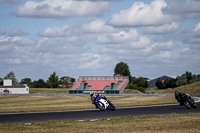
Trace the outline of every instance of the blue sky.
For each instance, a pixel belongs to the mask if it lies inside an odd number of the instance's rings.
[[[116,64],[122,61],[129,65],[132,76],[139,77],[145,77],[152,79],[164,75],[168,75],[179,76],[189,70],[194,74],[200,74],[200,0],[151,0],[147,1],[127,0],[37,0],[0,0],[0,61],[1,63],[0,67],[1,71],[0,76],[2,78],[11,71],[15,72],[16,76],[19,81],[24,78],[30,78],[33,80],[37,80],[41,78],[45,80],[55,71],[59,77],[66,76],[77,78],[80,76],[112,76],[114,73],[114,68]]]

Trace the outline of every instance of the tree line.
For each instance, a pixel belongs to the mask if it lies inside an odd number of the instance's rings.
[[[123,62],[119,62],[115,67],[114,72],[114,76],[118,76],[116,75],[123,76],[128,76],[129,78],[129,83],[127,87],[126,88],[131,89],[140,90],[138,91],[145,92],[146,88],[148,88],[148,78],[142,77],[138,77],[138,78],[131,76],[130,70],[128,64]],[[192,83],[199,81],[200,81],[200,75],[194,75],[190,72],[186,72],[180,76],[178,76],[174,79],[172,78],[168,80],[162,81],[158,78],[156,84],[157,88],[160,89],[174,88],[180,86]]]
[[[174,80],[173,78],[169,80],[163,81],[161,81],[158,77],[156,84],[157,88],[161,89],[172,88],[178,87],[180,86],[189,84],[200,81],[200,75],[196,75],[191,73],[192,72],[186,72],[180,76],[177,76]]]
[[[49,77],[47,81],[46,81],[42,79],[40,79],[32,81],[31,78],[27,78],[21,79],[21,82],[18,82],[13,71],[9,72],[4,78],[0,78],[0,85],[3,85],[3,79],[12,79],[12,83],[14,86],[18,86],[26,84],[30,87],[33,88],[70,88],[74,85],[75,81],[75,79],[71,77],[65,76],[64,76],[60,78],[58,76],[56,73],[57,72],[53,72]]]
[[[32,81],[31,78],[27,78],[21,79],[21,82],[18,82],[13,71],[9,72],[4,78],[0,78],[0,85],[3,85],[3,79],[12,79],[13,85],[18,86],[23,84],[27,84],[29,87],[34,88],[71,88],[74,84],[76,80],[74,78],[65,76],[60,78],[59,77],[56,73],[57,72],[54,72],[49,76],[47,81],[45,81],[42,79],[40,79]],[[145,89],[148,88],[148,78],[144,77],[139,77],[137,78],[131,75],[131,73],[128,64],[123,62],[119,62],[121,63],[117,63],[114,69],[114,75],[112,76],[128,76],[129,78],[129,83],[126,88],[138,90],[142,92],[145,92]],[[192,75],[192,73],[191,72],[187,72],[180,76],[179,76],[175,79],[165,80],[164,82],[159,79],[157,80],[156,85],[159,89],[173,88],[184,85],[200,81],[200,75]]]

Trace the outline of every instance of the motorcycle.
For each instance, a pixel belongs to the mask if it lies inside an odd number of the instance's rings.
[[[197,108],[197,105],[194,101],[190,96],[191,95],[185,94],[187,95],[182,95],[182,102],[185,107],[189,109],[191,109],[193,106],[193,108]]]
[[[105,97],[100,97],[96,96],[93,102],[96,106],[96,108],[97,108],[101,111],[109,110],[114,111],[115,110],[115,106],[104,96]]]

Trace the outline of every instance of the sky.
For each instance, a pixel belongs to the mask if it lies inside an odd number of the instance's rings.
[[[145,77],[152,79],[165,75],[180,76],[187,71],[192,72],[192,74],[200,74],[200,0],[113,0],[0,0],[0,77],[2,78],[11,71],[14,71],[16,78],[20,81],[24,78],[30,78],[34,80],[42,79],[47,80],[50,75],[54,72],[61,78],[63,76],[69,76],[77,79],[80,76],[113,76],[116,64],[122,62],[127,63],[132,76],[137,77]]]

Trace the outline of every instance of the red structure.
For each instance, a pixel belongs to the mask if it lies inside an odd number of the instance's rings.
[[[77,82],[76,83],[69,92],[70,94],[85,93],[89,93],[93,92],[98,93],[115,94],[119,94],[119,93],[123,92],[123,91],[127,85],[129,81],[128,77],[116,76],[86,76],[82,77],[83,76],[79,77]]]

